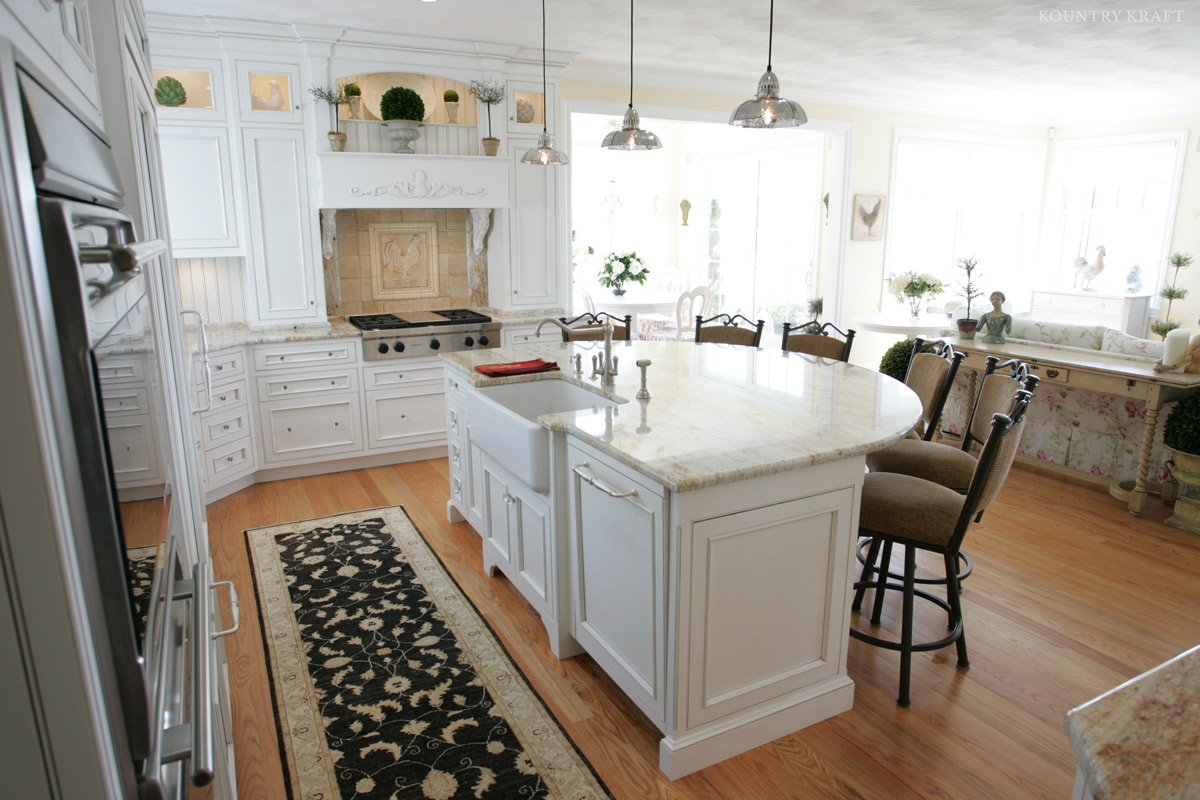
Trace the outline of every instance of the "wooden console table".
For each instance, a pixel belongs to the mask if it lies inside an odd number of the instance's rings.
[[[986,368],[986,357],[994,355],[1002,359],[1017,358],[1028,363],[1033,373],[1041,377],[1043,385],[1060,385],[1107,395],[1136,399],[1144,402],[1147,408],[1134,488],[1128,494],[1128,510],[1137,517],[1145,509],[1151,453],[1160,410],[1165,403],[1181,399],[1189,393],[1200,388],[1200,373],[1156,373],[1152,362],[1134,361],[1100,351],[1081,352],[1010,341],[1000,345],[984,344],[980,338],[967,340],[956,337],[944,337],[957,349],[967,354],[961,368],[969,371],[969,395],[974,401],[976,376]],[[1124,500],[1126,492],[1114,482],[1108,489],[1113,496]]]

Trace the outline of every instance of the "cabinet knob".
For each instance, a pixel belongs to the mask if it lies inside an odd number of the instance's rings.
[[[1048,369],[1046,372],[1047,377],[1052,378],[1057,378],[1060,374],[1059,370],[1055,369]]]

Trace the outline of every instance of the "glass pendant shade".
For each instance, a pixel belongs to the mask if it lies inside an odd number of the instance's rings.
[[[662,148],[660,140],[654,133],[640,128],[640,118],[638,113],[631,105],[625,113],[621,129],[610,132],[601,143],[603,148],[613,150],[653,150]]]
[[[776,75],[769,68],[760,79],[756,97],[739,105],[732,114],[729,121],[730,125],[749,128],[776,128],[801,126],[807,122],[807,115],[799,104],[779,96],[779,83]]]
[[[564,165],[569,163],[568,157],[554,147],[554,136],[544,131],[539,135],[538,146],[527,151],[522,158],[522,163],[547,166],[552,165]]]

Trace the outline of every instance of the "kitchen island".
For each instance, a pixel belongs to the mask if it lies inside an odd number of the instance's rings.
[[[610,391],[570,367],[577,352],[589,366],[602,343],[549,343],[445,355],[450,440],[452,516],[469,520],[484,538],[484,567],[502,570],[540,613],[557,656],[587,651],[665,735],[660,743],[660,769],[675,779],[851,708],[854,684],[845,672],[850,588],[865,455],[904,435],[921,414],[918,398],[900,383],[861,367],[781,351],[675,342],[619,342],[612,347],[621,369]],[[489,430],[478,428],[490,386],[536,381],[563,381],[595,392],[597,402],[579,410],[535,416],[548,441],[549,477],[546,487],[526,485],[517,475],[528,474],[511,449],[496,445],[493,427],[509,424],[488,410]],[[489,380],[473,370],[475,366],[537,358],[556,361],[562,371]],[[637,400],[639,359],[648,359],[650,400]],[[525,423],[516,404],[511,423],[515,431]]]

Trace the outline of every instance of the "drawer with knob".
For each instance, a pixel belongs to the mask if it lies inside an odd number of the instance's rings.
[[[281,344],[261,345],[253,347],[253,358],[256,371],[298,368],[313,368],[325,364],[334,365],[359,363],[361,340],[356,337],[343,339]]]
[[[443,379],[443,368],[439,359],[413,359],[409,361],[399,360],[384,366],[372,366],[364,369],[364,382],[366,390],[389,388],[396,386],[410,385],[424,383],[441,383]]]
[[[223,413],[235,406],[247,404],[249,400],[248,384],[245,379],[233,381],[222,387],[214,387],[212,394],[212,400],[210,408],[200,415],[202,419],[207,419],[210,415]],[[197,407],[203,407],[205,403],[204,392],[202,388],[197,393],[196,399]]]
[[[1070,369],[1060,366],[1041,365],[1035,362],[1030,362],[1030,369],[1031,373],[1038,376],[1044,381],[1060,383],[1070,383]]]
[[[344,393],[327,397],[315,396],[266,401],[259,404],[259,428],[261,432],[263,458],[267,462],[279,462],[354,451],[363,448],[361,395]]]
[[[444,391],[440,380],[433,383],[366,392],[366,417],[369,447],[373,449],[404,446],[444,446],[447,442],[447,417]]]
[[[246,372],[245,355],[243,348],[237,348],[230,350],[224,350],[210,355],[209,362],[209,367],[214,385],[221,385],[232,380],[245,376]],[[204,363],[198,359],[194,361],[195,382],[198,386],[204,382]]]
[[[203,446],[206,451],[243,437],[251,436],[250,413],[246,404],[225,410],[218,414],[207,414],[201,422],[201,438]]]
[[[258,398],[260,402],[298,395],[350,392],[358,392],[358,369],[316,374],[307,373],[262,377],[258,377]]]
[[[102,405],[106,418],[117,415],[146,414],[151,412],[147,390],[140,387],[132,387],[125,389],[114,387],[102,389],[101,398]]]
[[[255,461],[252,441],[248,436],[205,452],[205,465],[210,489],[253,471],[255,467]]]

